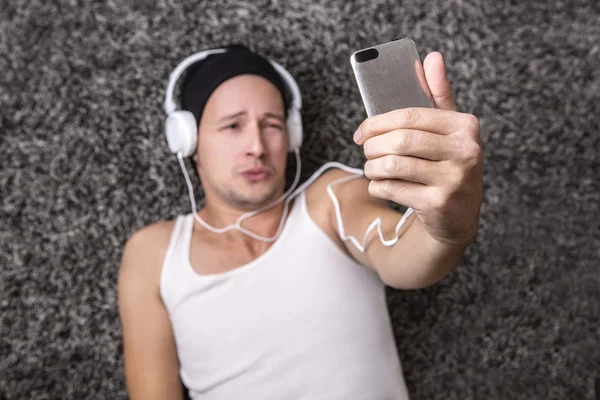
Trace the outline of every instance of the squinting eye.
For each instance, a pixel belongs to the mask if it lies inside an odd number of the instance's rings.
[[[233,124],[228,125],[222,128],[225,129],[236,129],[238,128],[238,124],[237,123],[233,123]]]
[[[283,130],[282,126],[277,124],[269,124],[268,127],[271,128],[275,128],[281,130]]]

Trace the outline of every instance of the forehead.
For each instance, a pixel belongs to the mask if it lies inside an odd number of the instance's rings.
[[[216,90],[210,96],[206,104],[206,108],[212,112],[224,112],[239,111],[240,108],[246,108],[250,106],[264,111],[279,112],[283,111],[283,101],[280,91],[268,80],[260,76],[245,74],[227,80],[218,86]]]

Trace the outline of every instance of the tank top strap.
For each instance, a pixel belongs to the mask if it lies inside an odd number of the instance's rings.
[[[169,301],[173,296],[173,290],[177,290],[178,280],[183,276],[181,269],[185,266],[184,262],[188,256],[189,246],[191,238],[191,223],[193,223],[193,217],[190,213],[189,215],[178,215],[172,232],[167,250],[163,261],[160,279],[160,294],[167,307],[169,306]]]

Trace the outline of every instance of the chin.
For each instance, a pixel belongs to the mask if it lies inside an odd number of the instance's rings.
[[[255,206],[258,207],[266,206],[279,198],[278,191],[273,189],[253,196],[249,196],[248,200]]]
[[[235,202],[248,208],[256,209],[268,205],[279,198],[281,194],[279,189],[279,185],[272,184],[270,185],[266,185],[261,188],[256,187],[252,188],[244,193],[242,192],[236,191],[232,193],[235,200]]]

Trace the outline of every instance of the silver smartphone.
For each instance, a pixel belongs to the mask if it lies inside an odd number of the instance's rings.
[[[356,51],[351,55],[350,60],[363,102],[368,116],[385,113],[399,108],[416,107],[434,107],[431,94],[425,79],[424,71],[414,42],[406,37],[386,43]]]

